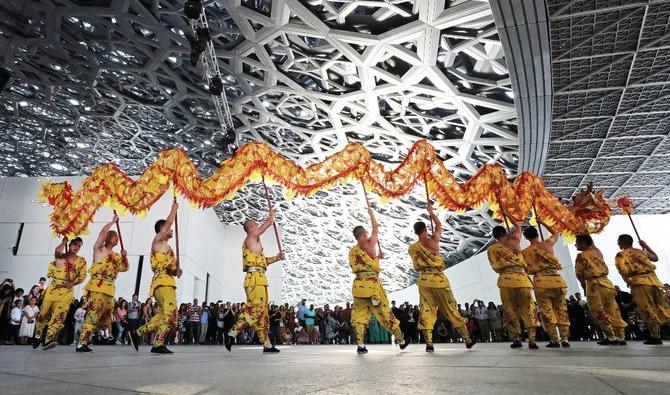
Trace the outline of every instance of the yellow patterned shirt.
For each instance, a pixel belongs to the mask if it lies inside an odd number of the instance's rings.
[[[431,288],[450,288],[450,284],[444,272],[445,266],[440,254],[423,245],[419,240],[409,246],[409,254],[412,260],[414,269],[421,273],[417,282],[417,286]]]
[[[535,245],[532,244],[522,251],[526,267],[527,274],[533,275],[533,283],[535,288],[546,289],[567,288],[567,284],[559,273],[561,269],[561,265],[555,255]]]
[[[44,300],[51,301],[68,301],[74,299],[74,292],[72,287],[67,287],[65,283],[82,283],[86,278],[86,269],[87,263],[85,259],[77,255],[73,262],[66,262],[66,264],[60,267],[55,266],[55,261],[50,263],[45,277],[50,278],[51,282],[47,288],[44,295]]]
[[[263,286],[267,287],[269,284],[265,275],[265,271],[270,264],[274,263],[274,260],[267,258],[262,249],[261,252],[257,253],[249,249],[243,244],[242,250],[243,258],[242,266],[243,264],[243,271],[246,272],[244,288],[259,286]]]
[[[356,276],[352,286],[352,296],[360,298],[370,298],[374,297],[378,298],[385,293],[378,276],[381,271],[379,259],[370,257],[367,252],[357,246],[350,248],[349,257],[349,261],[352,271]]]
[[[176,288],[176,282],[174,276],[176,275],[177,267],[177,263],[176,258],[171,248],[170,247],[167,253],[160,251],[152,251],[151,256],[151,268],[154,273],[151,284],[150,291],[150,295],[154,295],[154,290],[160,286],[164,286]]]
[[[499,273],[499,277],[497,283],[498,287],[509,288],[533,288],[533,285],[525,271],[526,265],[522,255],[514,251],[510,248],[500,243],[495,243],[488,248],[487,255],[491,266],[495,272]]]
[[[643,250],[632,248],[628,248],[617,253],[615,260],[617,269],[623,278],[628,281],[630,286],[639,285],[646,285],[660,287],[664,286],[657,277],[655,273],[656,266],[651,261]]]
[[[115,281],[119,273],[128,271],[128,261],[119,254],[115,252],[110,252],[101,263],[96,263],[94,262],[89,269],[90,279],[85,287],[85,291],[102,293],[106,295],[114,297],[115,295]]]
[[[603,257],[599,250],[595,249],[591,249],[581,252],[577,255],[575,265],[575,272],[578,279],[586,284],[586,290],[588,294],[588,288],[593,285],[599,285],[607,288],[614,289],[614,286],[607,277],[608,273],[608,269]]]

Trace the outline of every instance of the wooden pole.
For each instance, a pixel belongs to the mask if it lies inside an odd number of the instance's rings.
[[[123,241],[118,220],[116,222],[117,235],[118,234],[121,250],[125,250]],[[117,216],[118,218],[117,211],[115,210],[113,210],[114,216]]]
[[[272,203],[270,198],[269,193],[267,186],[265,182],[264,176],[262,176],[262,182],[264,187],[264,191],[268,206],[269,211],[271,211],[273,207],[272,208]],[[276,218],[274,222],[273,220],[273,227],[277,245],[279,252],[281,253],[283,252],[279,236],[278,229],[276,223]]]
[[[627,215],[630,221],[634,231],[638,239],[638,243],[641,239],[640,236],[638,232],[630,214],[628,212]]]
[[[180,268],[180,260],[179,239],[179,235],[178,214],[178,210],[175,214],[175,220],[174,224],[175,228],[175,236],[176,258],[176,262],[177,270],[181,269]],[[173,202],[177,202],[176,190],[175,189],[173,198]]]
[[[505,226],[508,232],[509,232],[510,228],[507,217],[503,209],[499,195],[498,191],[496,189],[496,195],[497,203],[498,203],[501,215],[503,218]]]
[[[428,174],[424,173],[424,180],[427,208],[429,204],[430,206],[430,200],[429,196],[428,187],[427,175]],[[429,217],[431,228],[431,233],[434,233],[434,226],[432,218],[429,211]]]
[[[368,209],[371,209],[367,193],[363,180],[362,181],[362,178],[360,179],[366,203]],[[381,245],[378,237],[377,242],[377,244],[379,252],[381,253],[382,251]]]
[[[542,230],[541,224],[537,215],[537,212],[535,203],[533,200],[533,210],[535,218],[537,223],[539,235],[540,235],[541,241],[544,241],[544,236]]]

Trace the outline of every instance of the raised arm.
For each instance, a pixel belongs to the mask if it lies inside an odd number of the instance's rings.
[[[274,208],[270,210],[270,213],[267,220],[259,227],[258,228],[258,234],[255,236],[259,236],[261,235],[275,222],[276,216],[276,211]]]
[[[515,221],[514,224],[515,229],[514,232],[510,237],[515,240],[515,242],[519,243],[521,239],[522,232],[522,228],[521,223]]]
[[[556,243],[558,239],[559,235],[559,233],[558,232],[554,232],[550,227],[544,224],[541,224],[551,233],[551,237],[545,240],[545,243],[549,246],[553,247]]]
[[[645,252],[647,256],[652,262],[656,262],[658,261],[658,257],[656,253],[648,246],[646,242],[640,240],[639,243],[642,248]]]
[[[102,249],[105,243],[107,236],[107,234],[115,223],[119,220],[119,217],[115,214],[112,220],[112,221],[107,224],[102,228],[96,241],[94,245],[94,250],[97,249]]]
[[[369,240],[373,243],[377,243],[379,232],[379,228],[378,223],[374,214],[374,211],[370,208],[368,208],[368,212],[371,220],[371,225],[372,229],[371,234]]]
[[[56,259],[60,259],[64,257],[66,255],[65,251],[68,241],[67,237],[64,237],[61,243],[56,247],[55,251],[54,256]]]
[[[433,222],[435,227],[433,232],[432,239],[439,242],[441,235],[442,229],[442,225],[438,217],[435,213],[432,206],[432,203],[428,203],[428,211],[431,218]]]
[[[178,203],[174,200],[169,214],[166,219],[166,221],[161,230],[155,237],[155,240],[161,240],[165,238],[168,233],[171,229],[175,221],[177,214],[178,207]]]

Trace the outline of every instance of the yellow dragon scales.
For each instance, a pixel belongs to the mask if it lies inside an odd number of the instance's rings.
[[[565,235],[598,232],[606,225],[611,215],[611,209],[600,193],[589,189],[579,194],[571,207],[566,207],[546,189],[541,178],[529,172],[522,173],[510,184],[501,166],[487,163],[465,183],[459,184],[436,155],[434,147],[423,139],[413,145],[403,162],[391,171],[386,171],[383,165],[373,160],[369,151],[360,143],[350,143],[341,151],[320,162],[304,168],[278,154],[262,142],[251,142],[239,148],[231,158],[223,162],[213,176],[203,180],[195,166],[181,149],[163,150],[145,172],[134,180],[112,163],[98,167],[83,181],[80,189],[76,193],[68,182],[61,183],[45,182],[40,192],[41,199],[54,207],[50,217],[52,227],[56,234],[72,237],[84,233],[99,208],[106,204],[136,214],[144,214],[172,185],[188,200],[201,207],[211,207],[224,200],[233,198],[236,191],[250,179],[262,175],[285,187],[288,194],[307,196],[338,183],[343,183],[355,178],[364,182],[367,188],[384,199],[399,198],[409,193],[416,183],[426,180],[431,197],[447,210],[462,211],[477,207],[487,202],[497,218],[502,218],[501,211],[516,220],[523,221],[535,205],[538,219]]]

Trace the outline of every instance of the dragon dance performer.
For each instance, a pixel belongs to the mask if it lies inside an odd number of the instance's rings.
[[[64,326],[64,322],[74,295],[73,287],[83,282],[86,278],[86,269],[87,263],[85,259],[77,255],[83,243],[81,238],[77,237],[69,242],[69,250],[65,252],[68,241],[66,237],[55,249],[55,260],[49,264],[46,277],[52,279],[44,294],[42,307],[37,317],[32,345],[34,349],[38,348],[44,334],[44,341],[43,350],[49,350],[56,346],[55,337]],[[48,324],[48,329],[45,335],[43,330]]]
[[[182,271],[177,264],[177,259],[168,241],[173,235],[172,225],[174,224],[177,215],[178,205],[175,198],[168,217],[157,221],[154,226],[156,234],[152,242],[151,251],[151,268],[154,273],[150,288],[150,295],[154,297],[160,310],[159,314],[154,315],[149,322],[130,334],[134,346],[137,351],[139,336],[156,332],[151,353],[160,354],[169,354],[173,353],[164,344],[166,336],[177,323],[176,281],[174,277],[181,277]]]
[[[248,326],[252,327],[263,346],[263,353],[277,353],[281,352],[271,343],[268,334],[269,329],[268,294],[268,281],[264,273],[268,266],[284,259],[284,253],[280,252],[276,257],[266,257],[259,237],[275,222],[276,211],[272,209],[268,218],[263,225],[259,226],[255,221],[247,220],[244,224],[244,229],[247,235],[242,245],[243,263],[243,271],[246,272],[244,284],[244,288],[247,300],[245,305],[236,322],[226,335],[224,343],[227,350],[231,351],[233,339]]]
[[[567,290],[567,284],[559,272],[562,268],[560,263],[554,254],[553,247],[557,241],[559,234],[552,232],[551,237],[544,241],[540,241],[538,230],[534,227],[528,227],[523,232],[524,237],[530,242],[529,246],[522,251],[528,274],[532,275],[535,295],[549,335],[550,341],[547,348],[571,347],[568,342],[570,321],[568,315],[566,298]]]
[[[642,249],[633,248],[633,237],[627,234],[623,234],[618,237],[618,244],[621,250],[616,256],[615,260],[618,271],[631,289],[631,293],[636,303],[639,314],[649,329],[650,337],[643,343],[647,345],[662,345],[660,327],[670,321],[670,309],[666,305],[663,298],[663,285],[657,277],[655,271],[656,266],[652,262],[658,262],[658,255],[641,239],[639,243]]]
[[[420,299],[420,316],[418,328],[423,331],[426,342],[426,352],[433,352],[432,335],[433,328],[437,319],[437,312],[438,308],[458,331],[466,344],[466,348],[470,349],[476,342],[470,338],[466,325],[467,319],[463,318],[458,310],[456,301],[451,291],[449,281],[444,272],[445,265],[439,253],[439,244],[442,228],[441,222],[433,210],[432,204],[428,203],[428,212],[436,226],[433,235],[429,235],[425,223],[420,221],[414,224],[414,231],[419,240],[409,246],[409,253],[415,270],[421,274],[417,282]]]
[[[490,246],[487,251],[488,259],[493,270],[499,274],[497,284],[499,288],[504,314],[504,325],[513,341],[510,348],[522,348],[520,320],[528,332],[528,348],[533,349],[538,349],[536,342],[536,313],[534,309],[532,292],[533,286],[526,272],[526,264],[520,250],[521,225],[515,222],[515,231],[511,236],[503,226],[494,227],[492,233],[497,242]]]
[[[119,273],[128,271],[127,251],[121,250],[120,254],[112,251],[119,241],[119,236],[116,231],[110,230],[112,226],[118,222],[119,217],[115,214],[112,221],[105,225],[101,230],[94,246],[93,255],[93,262],[89,270],[90,278],[84,289],[84,294],[87,299],[88,306],[85,321],[80,335],[79,342],[76,352],[93,352],[88,346],[95,331],[111,326],[111,318],[114,313],[115,299],[115,281]]]
[[[608,278],[608,269],[601,252],[595,246],[592,238],[589,234],[576,236],[576,248],[581,252],[576,256],[575,269],[576,276],[585,291],[588,304],[594,319],[607,338],[596,343],[600,345],[626,345],[625,338],[625,330],[627,323],[622,320],[619,308],[615,299],[616,293],[614,286]]]
[[[349,263],[353,272],[356,276],[352,286],[353,304],[351,315],[351,322],[355,332],[358,354],[364,354],[368,352],[364,342],[365,334],[365,328],[369,322],[371,315],[374,315],[379,323],[395,336],[396,341],[400,343],[400,349],[405,349],[409,343],[409,340],[405,340],[399,326],[399,322],[393,314],[388,299],[378,275],[381,271],[379,259],[384,257],[382,253],[377,254],[376,247],[379,231],[377,221],[371,208],[367,208],[370,216],[372,225],[372,231],[370,237],[362,226],[356,226],[353,230],[353,234],[358,244],[349,250]]]

